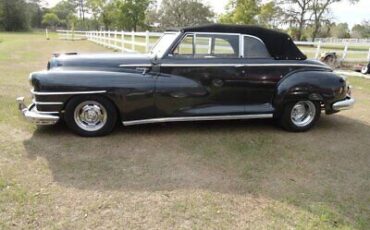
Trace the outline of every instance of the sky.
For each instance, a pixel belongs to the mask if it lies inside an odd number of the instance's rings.
[[[331,8],[331,16],[333,20],[338,23],[343,22],[348,23],[351,28],[355,24],[359,24],[365,20],[370,20],[370,0],[361,0],[355,4],[348,3],[350,2],[345,0],[338,3],[334,3]],[[221,14],[228,1],[229,0],[201,0],[213,8],[216,13]],[[62,0],[46,0],[49,6],[53,6]]]

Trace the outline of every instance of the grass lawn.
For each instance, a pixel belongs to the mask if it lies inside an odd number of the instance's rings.
[[[42,34],[0,33],[0,229],[120,229],[124,228],[157,229],[316,229],[370,229],[370,81],[358,78],[349,78],[354,87],[353,92],[358,102],[353,110],[330,116],[323,115],[316,128],[306,133],[289,133],[275,128],[270,120],[160,124],[130,127],[118,127],[112,135],[100,138],[83,138],[73,135],[62,125],[38,128],[21,119],[16,107],[15,97],[29,94],[28,74],[32,71],[44,69],[48,60],[53,52],[112,52],[89,41],[59,41],[54,34],[48,42]]]

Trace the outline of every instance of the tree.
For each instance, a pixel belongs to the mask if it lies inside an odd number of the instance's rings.
[[[87,7],[91,10],[93,17],[98,23],[99,26],[100,24],[104,25],[105,29],[109,29],[111,25],[113,22],[113,16],[115,8],[114,2],[113,2],[106,0],[88,0],[87,3]]]
[[[41,6],[46,3],[42,0],[27,0],[26,6],[27,10],[27,12],[26,12],[30,21],[30,26],[33,28],[41,28],[42,26],[42,19],[44,14],[49,10]]]
[[[146,17],[145,24],[150,27],[158,27],[160,24],[160,14],[158,10],[158,2],[156,1],[152,1],[148,7],[146,14]]]
[[[0,3],[0,7],[1,11],[0,16],[0,23],[2,28],[7,31],[15,31],[28,30],[30,27],[30,18],[28,14],[27,13],[27,8],[26,10],[27,3],[23,0],[1,0]]]
[[[351,37],[356,38],[370,38],[370,21],[365,21],[360,24],[357,24],[352,27],[351,33]]]
[[[118,0],[117,3],[118,15],[116,23],[120,28],[137,31],[138,26],[139,27],[146,27],[145,22],[146,16],[146,12],[150,3],[150,0]]]
[[[322,25],[322,22],[326,20],[325,16],[328,11],[329,11],[329,7],[334,3],[342,1],[343,0],[312,0],[312,2],[310,6],[310,9],[312,13],[311,18],[312,23],[313,21],[313,30],[311,35],[312,41],[314,41],[318,34]],[[348,0],[353,3],[358,2],[358,0]]]
[[[256,18],[259,13],[259,0],[230,0],[227,6],[227,11],[229,12],[225,14],[220,17],[220,22],[224,23],[245,24],[254,24],[257,22]]]
[[[58,17],[55,13],[48,13],[43,16],[42,24],[46,26],[49,26],[53,28],[59,24],[60,23],[60,19]]]
[[[347,23],[339,23],[331,28],[331,33],[332,37],[341,38],[348,38],[350,37],[350,33],[349,28]]]
[[[285,3],[287,5],[287,9],[285,13],[286,19],[286,20],[292,29],[291,31],[294,32],[293,37],[298,41],[302,40],[303,30],[308,20],[308,16],[310,4],[313,0],[286,0]]]
[[[51,11],[57,15],[60,20],[68,21],[67,20],[68,16],[71,14],[75,14],[76,12],[76,6],[74,2],[73,1],[69,1],[65,0],[60,2],[51,9]]]
[[[180,27],[196,25],[202,24],[209,23],[214,15],[210,8],[198,0],[163,0],[161,4],[161,8],[159,12],[160,18],[160,23],[162,28],[176,27]]]
[[[78,13],[80,19],[82,19],[82,21],[85,21],[85,15],[87,11],[87,6],[86,8],[87,2],[87,0],[68,0],[70,3],[71,4],[75,6],[75,8]]]
[[[278,28],[278,26],[282,23],[283,19],[282,20],[283,11],[276,3],[272,1],[261,5],[259,14],[257,17],[258,24],[263,26],[265,27],[274,28]]]

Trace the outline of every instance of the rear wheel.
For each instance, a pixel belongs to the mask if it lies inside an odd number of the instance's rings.
[[[64,118],[66,123],[69,128],[79,135],[84,136],[90,137],[107,135],[112,131],[115,126],[117,119],[117,114],[116,110],[114,106],[110,101],[103,97],[97,96],[79,96],[71,99],[67,105],[65,109],[65,114]]]
[[[321,114],[320,103],[315,101],[303,100],[305,101],[299,101],[287,104],[284,109],[279,119],[280,125],[285,129],[289,131],[300,132],[306,131],[312,128],[319,119]]]

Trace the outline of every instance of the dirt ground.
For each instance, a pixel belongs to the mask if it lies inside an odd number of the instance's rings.
[[[350,77],[357,103],[354,109],[330,116],[323,115],[316,128],[306,133],[289,133],[276,128],[271,120],[173,123],[117,128],[112,135],[100,138],[83,138],[70,133],[63,124],[57,126],[37,128],[21,119],[16,108],[15,97],[22,95],[29,96],[28,73],[45,67],[50,54],[55,51],[112,52],[87,41],[72,42],[60,41],[54,37],[48,42],[40,34],[0,34],[0,165],[0,229],[21,229],[25,228],[54,229],[230,229],[370,229],[370,80]]]

